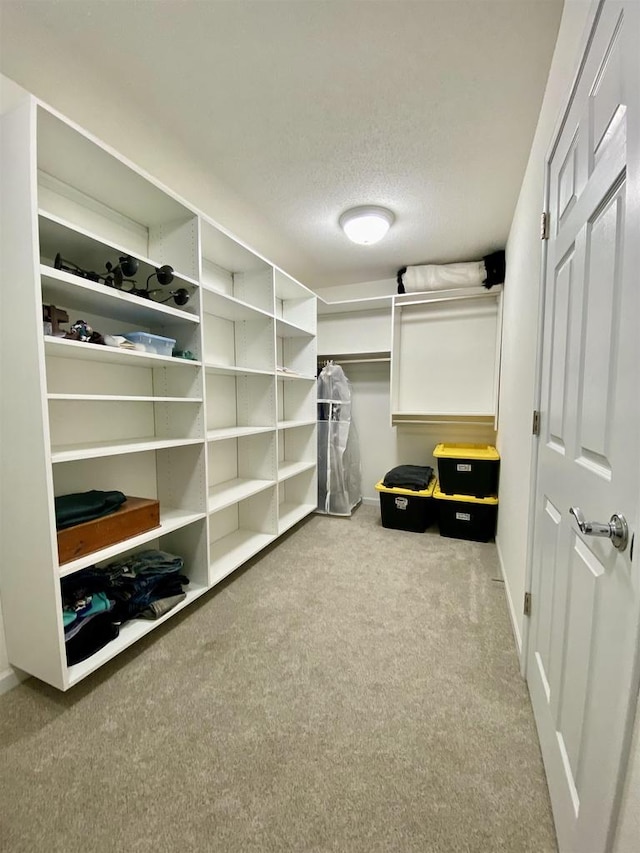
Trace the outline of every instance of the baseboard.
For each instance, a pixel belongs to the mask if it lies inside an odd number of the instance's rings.
[[[519,661],[522,663],[522,639],[516,615],[517,611],[514,604],[507,578],[504,568],[504,564],[499,541],[500,540],[496,539],[496,547],[502,580],[503,579],[509,614],[510,618]]]
[[[8,668],[0,673],[0,695],[9,691],[28,678],[28,674],[19,671],[12,668]]]
[[[361,502],[365,505],[372,506],[378,506],[379,502],[378,498],[373,497],[363,497]]]

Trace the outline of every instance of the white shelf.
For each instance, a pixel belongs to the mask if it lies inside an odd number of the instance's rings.
[[[272,319],[273,315],[238,299],[219,292],[203,284],[203,313],[210,314],[232,321],[254,320],[258,318]]]
[[[303,426],[313,425],[317,423],[317,419],[315,417],[314,419],[298,420],[287,420],[279,421],[277,425],[278,430],[282,430],[294,428],[298,427]]]
[[[495,418],[497,402],[500,344],[502,288],[469,287],[436,292],[407,294],[394,298],[390,394],[391,426],[406,423],[444,423],[475,422],[482,425]]]
[[[276,375],[279,380],[296,380],[311,381],[316,382],[316,376],[309,374],[303,374],[288,370],[284,370],[279,368],[276,371]]]
[[[290,528],[298,522],[317,509],[316,504],[296,504],[282,503],[279,507],[279,534]]]
[[[272,542],[276,538],[276,534],[268,534],[245,530],[237,530],[210,545],[210,581],[212,585],[217,583]]]
[[[380,363],[391,362],[391,354],[390,350],[373,352],[369,351],[365,352],[351,352],[320,354],[317,355],[317,361],[319,365],[323,365],[328,362],[332,361],[337,364]]]
[[[208,495],[208,512],[213,513],[238,502],[262,491],[273,485],[276,482],[272,480],[236,478],[219,484],[210,488]]]
[[[430,303],[485,298],[497,298],[503,289],[503,285],[497,285],[488,289],[483,286],[466,287],[443,290],[424,291],[412,293],[398,294],[393,297],[394,307],[399,308],[417,305],[426,305]]]
[[[407,424],[421,424],[471,426],[493,426],[495,419],[495,414],[468,414],[446,413],[392,412],[391,416],[392,422],[392,426],[401,426]]]
[[[273,376],[273,371],[218,364],[210,363],[205,363],[204,367],[207,373],[222,375],[232,375],[237,376],[248,375],[269,376]]]
[[[133,251],[128,247],[111,241],[107,244],[101,236],[92,231],[72,223],[62,217],[49,212],[43,209],[38,209],[39,226],[41,241],[54,242],[62,257],[74,261],[74,255],[77,251],[78,235],[86,241],[92,241],[105,247],[105,252],[109,252],[115,255],[129,254],[137,259],[140,263],[156,269],[162,266],[162,262],[144,256],[138,252]],[[200,287],[197,280],[179,271],[179,269],[174,269],[174,278],[196,287]]]
[[[160,514],[160,526],[130,538],[124,541],[99,550],[60,566],[59,577],[64,577],[87,567],[113,558],[124,552],[151,541],[190,524],[205,517],[205,513],[194,513],[183,510],[161,507]]]
[[[169,357],[130,350],[48,336],[45,336],[45,352],[47,356],[59,358],[69,358],[115,364],[128,364],[134,366],[165,367],[171,366],[196,367],[201,366],[201,362],[180,358]]]
[[[287,528],[313,509],[306,504],[315,498],[315,416],[316,296],[137,167],[27,93],[22,107],[2,116],[2,174],[10,177],[2,207],[1,280],[17,283],[10,299],[16,321],[5,325],[0,341],[2,364],[17,366],[5,372],[11,407],[4,406],[3,437],[11,448],[11,462],[0,480],[5,521],[2,605],[9,663],[61,690],[67,690],[175,615],[278,538],[278,496],[286,501],[280,526]],[[133,619],[121,626],[119,637],[81,663],[67,666],[60,599],[62,580],[94,564],[103,565],[132,551],[158,544],[182,556],[190,583],[184,601],[157,620]],[[61,565],[55,537],[32,534],[55,527],[54,497],[88,490],[115,490],[157,498],[160,505],[160,526]],[[103,334],[137,329],[176,339],[178,348],[198,353],[198,361],[43,335],[42,303],[82,316]],[[69,271],[76,265],[101,277],[125,254],[140,264],[133,280],[119,289]],[[162,288],[154,277],[161,266],[171,264],[176,282]],[[172,289],[185,286],[192,297],[182,308],[169,298]],[[125,288],[146,289],[147,280],[154,297],[135,296]],[[278,434],[277,417],[294,433]],[[64,270],[53,268],[59,252]]]
[[[140,323],[146,325],[159,324],[175,320],[181,320],[197,325],[200,319],[197,315],[147,299],[134,296],[124,291],[113,288],[101,283],[88,280],[64,271],[54,269],[41,263],[40,268],[43,291],[43,302],[67,306],[71,303],[75,310],[84,311],[128,323]]]
[[[268,432],[273,432],[277,428],[274,426],[259,426],[257,427],[229,427],[213,429],[207,431],[206,438],[208,442],[223,440]]]
[[[51,447],[51,462],[57,463],[112,456],[151,451],[197,444],[202,443],[202,439],[164,439],[152,437],[113,441],[88,443],[59,447]]]
[[[286,461],[281,461],[278,465],[278,481],[281,482],[305,471],[313,469],[315,466],[315,461],[292,462]]]
[[[317,311],[319,316],[342,313],[347,313],[369,311],[391,311],[393,295],[386,296],[365,298],[332,302],[327,302],[318,296]]]
[[[187,597],[167,613],[155,620],[137,619],[131,620],[121,626],[119,636],[110,642],[86,660],[67,668],[67,678],[68,686],[72,686],[77,683],[136,642],[141,639],[208,591],[208,587],[191,583],[185,590]]]
[[[315,336],[313,332],[292,323],[281,318],[276,318],[276,335],[279,337],[303,337],[312,338]]]
[[[57,400],[61,401],[112,402],[139,402],[162,403],[182,403],[199,404],[203,402],[203,397],[173,397],[151,396],[117,395],[79,394],[49,393],[47,396],[50,401]]]

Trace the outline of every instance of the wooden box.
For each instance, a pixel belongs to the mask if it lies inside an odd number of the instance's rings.
[[[59,562],[61,565],[114,544],[118,543],[160,526],[159,510],[159,501],[151,499],[128,496],[126,501],[115,511],[108,515],[64,529],[57,533]]]

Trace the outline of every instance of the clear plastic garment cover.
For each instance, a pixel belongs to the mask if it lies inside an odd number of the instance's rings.
[[[333,362],[328,362],[320,372],[317,382],[318,422],[318,511],[322,513],[347,516],[362,499],[361,482],[360,448],[356,430],[352,418],[352,401],[351,385],[342,368]]]

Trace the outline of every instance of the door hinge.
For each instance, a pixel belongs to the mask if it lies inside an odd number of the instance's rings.
[[[537,409],[533,411],[532,428],[532,433],[535,437],[540,435],[540,413]]]
[[[549,231],[550,217],[549,213],[545,211],[541,214],[540,227],[540,239],[545,240],[549,239]]]
[[[523,611],[525,616],[529,617],[531,614],[531,592],[525,592],[524,597],[524,604]]]

